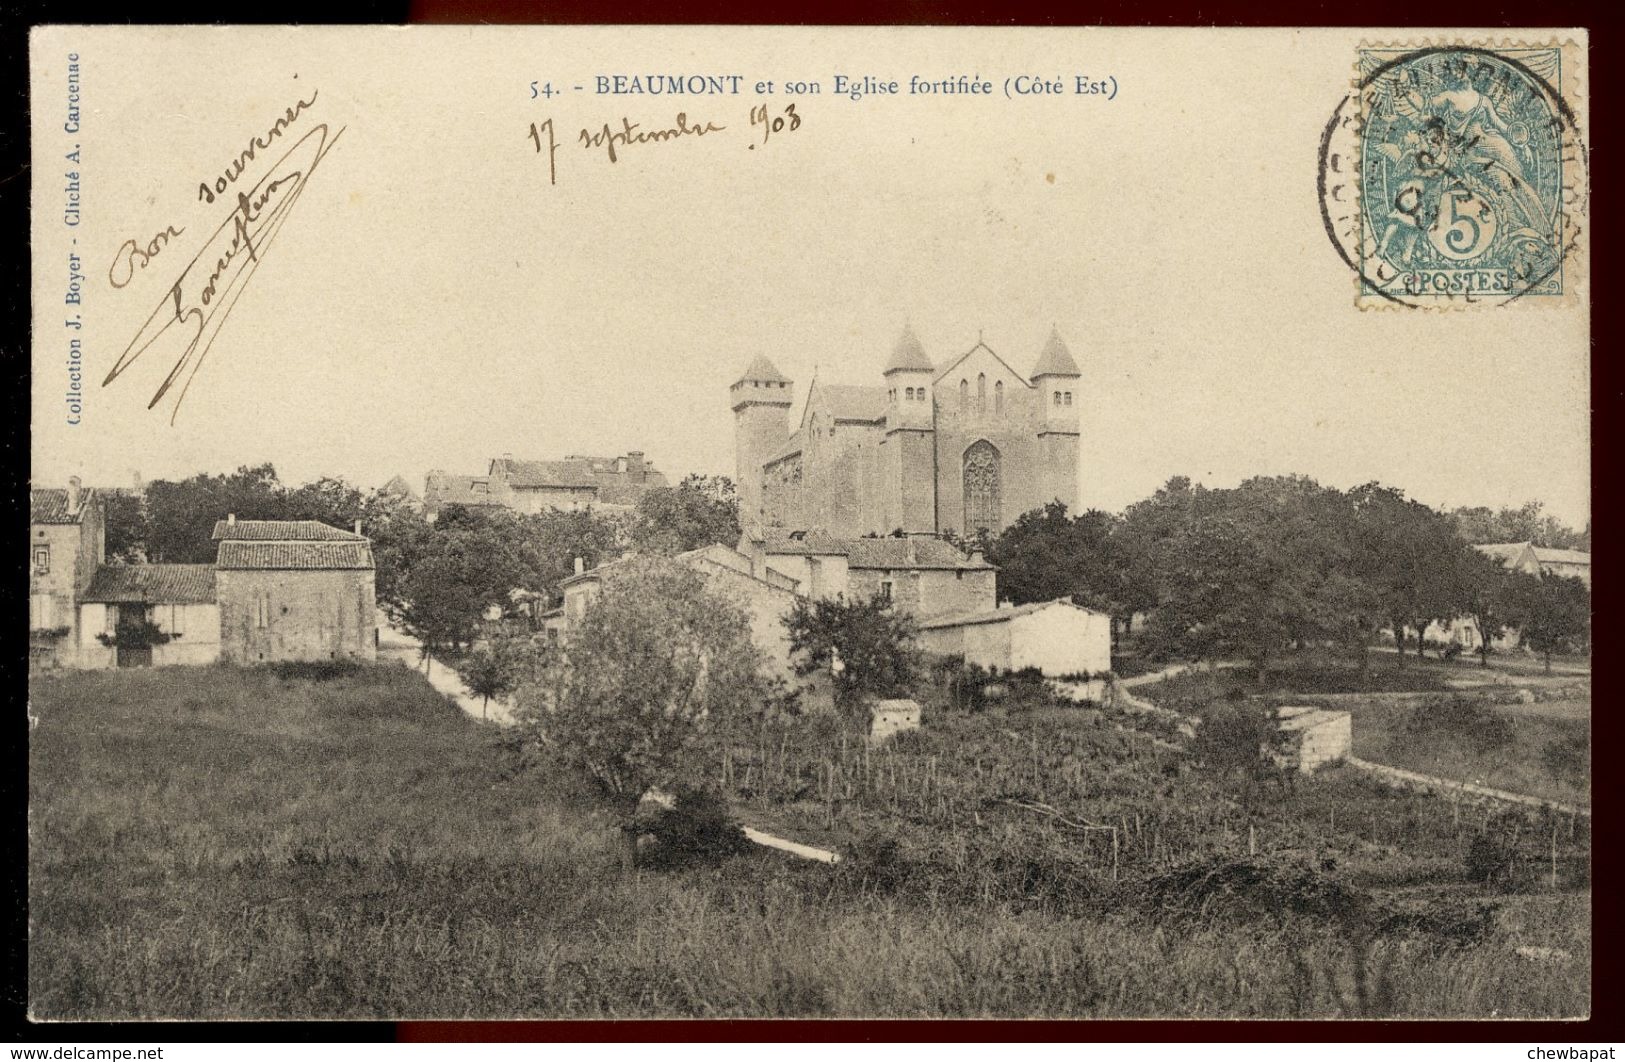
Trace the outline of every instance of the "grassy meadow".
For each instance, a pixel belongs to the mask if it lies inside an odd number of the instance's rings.
[[[52,674],[33,681],[30,759],[29,1008],[37,1018],[856,1016],[1290,1017],[1579,1016],[1590,1011],[1588,830],[1562,834],[1556,887],[1542,875],[1546,824],[1482,819],[1427,798],[1386,792],[1346,773],[1264,788],[1195,773],[1154,742],[1088,712],[1039,707],[931,717],[927,728],[869,753],[816,720],[781,720],[708,753],[696,770],[727,789],[741,818],[802,840],[836,842],[849,857],[833,868],[758,850],[711,867],[623,872],[615,833],[571,780],[526,767],[512,739],[463,715],[407,667],[382,665],[351,670],[198,668]],[[1558,949],[1523,959],[1516,948]]]

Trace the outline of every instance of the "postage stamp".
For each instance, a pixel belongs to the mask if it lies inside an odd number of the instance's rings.
[[[1322,146],[1322,203],[1329,231],[1357,275],[1357,299],[1361,305],[1436,306],[1571,300],[1585,271],[1577,269],[1587,186],[1587,162],[1572,90],[1565,91],[1565,45],[1370,45],[1358,49],[1356,89],[1328,127]]]

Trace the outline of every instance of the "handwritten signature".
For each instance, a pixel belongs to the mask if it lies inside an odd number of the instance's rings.
[[[231,212],[175,280],[103,381],[105,388],[150,351],[159,359],[172,355],[176,359],[146,408],[153,409],[178,382],[182,382],[169,420],[173,424],[192,381],[251,276],[281,230],[311,176],[344,132],[343,126],[331,134],[326,123],[313,126],[271,165],[269,170],[250,190],[238,192]]]

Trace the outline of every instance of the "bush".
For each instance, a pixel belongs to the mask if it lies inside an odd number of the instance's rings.
[[[703,789],[681,789],[676,793],[673,807],[656,810],[641,826],[640,832],[652,835],[653,844],[639,856],[644,865],[665,869],[716,864],[750,849],[751,845],[723,797],[712,791]]]
[[[1480,754],[1507,748],[1515,738],[1512,720],[1494,711],[1480,698],[1451,696],[1431,698],[1410,710],[1401,725],[1403,731],[1413,736],[1439,738],[1461,742]]]
[[[265,665],[277,678],[287,681],[302,680],[314,682],[324,682],[354,676],[361,670],[361,663],[351,659],[336,659],[323,661],[281,661]]]

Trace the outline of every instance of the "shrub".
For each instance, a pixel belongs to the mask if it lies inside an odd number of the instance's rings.
[[[1481,698],[1450,696],[1429,699],[1411,709],[1400,726],[1403,731],[1417,737],[1439,738],[1461,742],[1479,753],[1490,752],[1505,748],[1513,742],[1515,736],[1513,722],[1505,716],[1492,710]]]
[[[281,661],[265,665],[277,678],[287,681],[302,680],[314,682],[325,682],[353,676],[361,669],[360,663],[349,658],[323,661]]]
[[[653,845],[639,856],[644,865],[666,869],[700,865],[714,865],[750,849],[751,845],[738,822],[733,816],[725,798],[710,790],[685,788],[676,792],[673,806],[655,811],[642,826],[642,831],[653,836]]]

